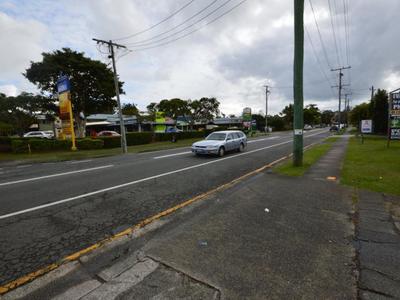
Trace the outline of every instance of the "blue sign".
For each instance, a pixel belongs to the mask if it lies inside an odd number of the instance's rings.
[[[70,90],[70,82],[68,77],[64,75],[65,76],[61,76],[57,81],[57,90],[59,94],[66,92]]]

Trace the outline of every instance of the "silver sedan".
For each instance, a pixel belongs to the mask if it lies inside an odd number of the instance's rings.
[[[206,139],[195,143],[192,146],[191,151],[197,155],[204,154],[212,154],[217,155],[221,157],[225,155],[226,152],[236,150],[240,152],[244,150],[247,145],[247,138],[245,134],[241,131],[220,131],[209,134]]]

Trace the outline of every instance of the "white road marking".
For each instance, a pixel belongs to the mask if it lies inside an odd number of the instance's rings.
[[[32,166],[33,165],[28,164],[30,165],[22,165],[15,167],[18,168],[24,168]]]
[[[3,186],[15,184],[32,181],[35,181],[48,178],[63,176],[78,173],[80,173],[92,171],[107,168],[115,166],[113,165],[104,165],[106,166],[102,166],[91,168],[79,170],[66,172],[62,173],[58,173],[50,175],[48,175],[37,177],[24,179],[13,181],[8,182],[0,183],[0,186]]]
[[[92,161],[92,159],[88,159],[86,160],[82,160],[70,161],[67,163],[72,164],[76,164],[90,162]]]
[[[250,143],[260,142],[259,141],[271,140],[279,138],[281,136],[275,136],[271,137],[265,138],[260,139],[252,140],[247,141],[248,145]]]
[[[187,152],[182,152],[171,154],[160,156],[155,157],[152,159],[159,159],[169,157],[177,156],[191,153],[191,151],[185,151]]]
[[[243,156],[275,147],[290,143],[292,143],[292,140],[287,141],[264,147],[257,149],[218,159],[210,161],[171,171],[141,179],[110,187],[79,195],[50,203],[15,212],[3,215],[0,216],[0,220],[30,212],[53,206],[68,202],[75,200],[80,199],[102,193],[121,188],[137,184],[143,182],[178,173],[208,165],[235,158],[236,157]],[[319,132],[314,134],[305,136],[305,137],[309,137],[317,135],[324,132]]]

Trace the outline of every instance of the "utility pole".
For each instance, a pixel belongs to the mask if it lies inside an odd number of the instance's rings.
[[[343,75],[342,70],[346,69],[350,69],[351,67],[352,66],[348,66],[346,67],[342,67],[334,69],[331,69],[331,71],[339,71],[339,77],[338,94],[339,102],[338,109],[339,109],[338,113],[338,117],[339,129],[341,128],[341,98],[342,90],[343,86],[347,86],[346,85],[342,85],[342,78],[344,74]]]
[[[293,166],[302,166],[303,162],[303,129],[304,125],[303,116],[303,74],[304,52],[304,0],[294,0],[294,76],[293,80],[294,96],[294,118],[293,123],[294,127],[293,150]]]
[[[120,123],[121,141],[121,145],[122,153],[127,153],[127,148],[126,135],[124,122],[122,112],[120,99],[119,88],[117,73],[115,59],[114,51],[114,47],[119,48],[127,48],[124,46],[119,44],[113,43],[110,39],[109,41],[101,40],[93,38],[94,41],[98,44],[105,44],[108,46],[110,55],[109,56],[112,60],[114,79],[115,90],[117,101],[118,108],[118,112]]]
[[[270,93],[269,88],[269,86],[267,85],[265,85],[266,92],[265,97],[266,95],[266,102],[265,119],[265,130],[267,134],[268,131],[268,123],[267,119],[268,115],[268,94]]]
[[[350,105],[349,106],[350,99],[347,97],[352,94],[350,93],[345,93],[345,104],[346,122],[347,128],[349,125],[349,119],[348,121],[349,117]]]
[[[374,96],[375,90],[373,84],[370,89],[371,93],[371,101],[372,101]]]

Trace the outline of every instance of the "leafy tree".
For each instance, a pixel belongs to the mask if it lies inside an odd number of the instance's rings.
[[[315,124],[319,124],[321,121],[321,114],[316,104],[309,104],[304,108],[303,112],[304,124],[315,125]]]
[[[165,116],[172,118],[172,119],[176,120],[178,116],[184,116],[188,114],[189,114],[189,102],[178,98],[174,98],[169,100],[165,99],[160,101],[160,102],[157,106],[158,111],[161,111],[165,113]]]
[[[44,95],[46,95],[51,103],[57,100],[57,89],[56,84],[58,77],[62,74],[66,75],[70,78],[71,84],[71,92],[73,108],[73,113],[78,126],[78,136],[84,136],[85,121],[81,117],[82,112],[84,116],[95,113],[111,113],[116,106],[115,93],[113,74],[112,70],[104,63],[85,57],[83,52],[77,52],[65,47],[61,50],[57,50],[51,53],[42,53],[43,59],[39,62],[31,62],[30,66],[23,75],[40,89]],[[123,93],[122,88],[123,83],[119,81],[120,92]]]
[[[285,124],[285,127],[288,129],[292,128],[293,122],[294,109],[293,104],[288,104],[290,105],[286,106],[285,107],[280,114],[282,117]]]
[[[321,123],[326,124],[330,124],[333,122],[331,121],[334,116],[334,112],[330,110],[326,110],[321,113]]]
[[[252,114],[252,120],[255,120],[256,122],[257,130],[262,131],[266,130],[265,129],[265,116],[258,114]],[[271,116],[268,116],[268,121],[270,117]],[[269,125],[270,127],[270,124]]]
[[[273,131],[278,131],[287,129],[286,126],[284,118],[278,115],[273,115],[275,116],[268,116],[268,126],[271,127],[272,127]]]
[[[350,124],[358,129],[360,128],[360,124],[361,120],[367,119],[371,119],[370,104],[371,103],[362,103],[356,106],[351,110],[349,118]]]
[[[35,95],[30,93],[22,92],[21,94],[15,97],[8,97],[4,94],[0,94],[0,123],[7,124],[12,127],[13,131],[20,135],[29,130],[30,125],[36,122],[36,116],[39,114],[46,114],[48,118],[53,115],[56,108],[55,104],[48,101],[48,98],[41,95]]]
[[[128,103],[122,105],[122,114],[124,115],[137,116],[138,118],[139,114],[139,111],[137,107],[134,104]]]
[[[204,121],[206,122],[211,120],[218,116],[220,112],[219,107],[220,103],[215,97],[209,98],[204,97],[200,99],[189,102],[190,114],[192,118],[192,121]]]
[[[382,89],[378,89],[372,100],[370,104],[371,112],[372,112],[373,128],[375,133],[384,134],[387,132],[388,118],[388,96],[386,91]]]

